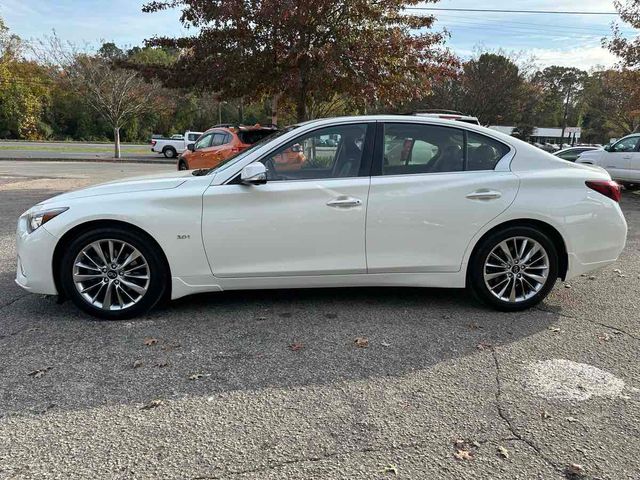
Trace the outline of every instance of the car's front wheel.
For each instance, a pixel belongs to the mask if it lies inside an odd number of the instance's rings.
[[[506,311],[515,311],[527,309],[537,304],[545,298],[553,287],[558,276],[559,263],[557,250],[554,244],[546,234],[535,228],[523,226],[521,227],[512,227],[493,233],[481,241],[471,260],[469,275],[469,285],[478,298],[498,309]]]
[[[167,158],[175,158],[177,155],[177,151],[172,147],[166,147],[163,151],[164,156]]]
[[[60,265],[60,282],[65,294],[82,310],[98,318],[113,320],[130,318],[143,314],[156,305],[165,293],[168,282],[168,272],[160,252],[150,242],[126,229],[117,227],[112,227],[95,229],[81,234],[71,242],[63,256]]]

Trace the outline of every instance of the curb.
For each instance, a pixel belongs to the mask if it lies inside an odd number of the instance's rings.
[[[92,163],[90,162],[105,163],[126,163],[149,164],[155,164],[176,165],[177,160],[161,159],[154,160],[150,159],[120,158],[122,159],[108,158],[59,158],[37,157],[30,157],[28,158],[0,158],[0,161],[39,162],[85,162]]]

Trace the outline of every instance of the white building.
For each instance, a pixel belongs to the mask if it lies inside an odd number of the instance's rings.
[[[562,128],[550,128],[536,127],[528,140],[534,143],[539,143],[543,144],[548,143],[554,144],[571,143],[579,143],[581,135],[581,127],[567,127],[565,130],[564,139],[561,138],[562,132]],[[511,136],[516,127],[512,126],[490,126],[490,128]]]

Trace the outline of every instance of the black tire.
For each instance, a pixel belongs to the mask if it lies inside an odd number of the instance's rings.
[[[187,164],[184,160],[180,160],[178,163],[178,170],[180,171],[184,171],[189,169]]]
[[[151,238],[121,227],[102,227],[82,233],[69,244],[60,262],[59,279],[66,298],[70,298],[76,306],[85,312],[100,319],[109,320],[120,320],[132,318],[142,315],[151,309],[164,297],[169,284],[170,276],[162,254]],[[125,242],[134,247],[141,253],[148,266],[149,272],[149,283],[146,291],[136,303],[126,308],[118,310],[106,310],[93,305],[83,297],[76,287],[73,278],[74,264],[79,253],[93,242],[109,239]]]
[[[519,311],[527,309],[541,302],[549,293],[553,287],[558,277],[559,265],[558,252],[552,240],[543,232],[535,228],[526,226],[514,226],[496,232],[481,240],[474,252],[469,265],[467,284],[475,296],[482,302],[502,311]],[[504,241],[515,237],[531,239],[538,243],[546,252],[548,260],[548,268],[546,280],[537,292],[528,299],[523,292],[524,284],[520,280],[520,287],[516,287],[516,293],[520,293],[523,298],[514,302],[506,301],[500,298],[491,291],[484,278],[485,268],[485,263],[491,252]],[[499,283],[503,277],[494,280],[488,281]],[[507,284],[511,286],[517,282],[513,277],[512,283]],[[515,278],[516,274],[510,272]],[[522,272],[519,268],[516,272]],[[537,282],[531,282],[537,286]],[[491,285],[494,289],[497,285]]]
[[[163,153],[166,158],[175,158],[177,155],[177,151],[172,147],[166,147],[163,149]]]

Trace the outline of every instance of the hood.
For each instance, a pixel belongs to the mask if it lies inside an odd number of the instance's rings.
[[[160,190],[176,188],[186,182],[190,178],[194,178],[191,171],[177,171],[173,172],[134,177],[127,178],[87,187],[82,189],[62,194],[42,202],[38,205],[87,197],[145,191]]]

